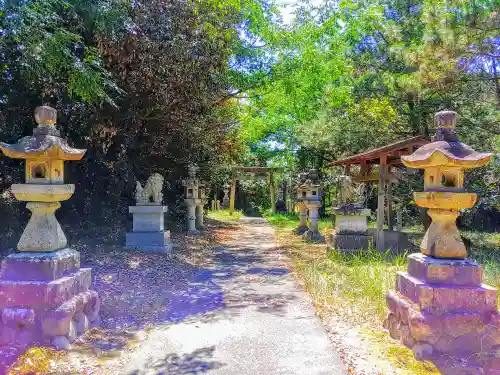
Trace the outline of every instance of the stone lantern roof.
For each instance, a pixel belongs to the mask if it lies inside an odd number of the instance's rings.
[[[402,156],[401,159],[406,166],[414,168],[424,168],[442,166],[465,168],[463,169],[477,168],[485,165],[492,157],[492,153],[479,153],[475,151],[469,146],[459,141],[455,133],[457,113],[452,111],[442,111],[435,114],[435,120],[437,127],[436,135],[433,142],[425,145],[421,147],[412,154],[407,156]]]
[[[57,111],[51,107],[45,106],[35,108],[35,117],[38,127],[34,129],[33,135],[24,137],[16,144],[12,144],[0,143],[0,148],[6,156],[11,158],[48,160],[48,159],[71,160],[81,160],[87,150],[78,149],[70,147],[66,141],[60,137],[60,132],[55,127],[57,115]]]

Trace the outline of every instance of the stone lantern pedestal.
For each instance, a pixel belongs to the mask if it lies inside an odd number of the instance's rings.
[[[331,235],[329,247],[331,249],[336,249],[343,252],[352,252],[364,249],[368,249],[371,237],[368,232],[368,227],[367,222],[371,212],[370,210],[365,208],[347,204],[341,207],[333,208],[332,210],[335,216],[335,230]]]
[[[308,229],[307,222],[308,213],[306,205],[303,202],[299,201],[296,206],[299,210],[299,226],[293,231],[297,234],[301,235],[305,233]]]
[[[414,154],[400,158],[407,167],[424,169],[424,192],[414,193],[417,205],[428,208],[433,221],[424,237],[419,254],[411,254],[408,258],[408,272],[398,272],[395,292],[387,293],[388,316],[384,323],[391,336],[413,350],[416,360],[431,360],[443,375],[496,375],[500,374],[500,361],[496,354],[500,346],[500,316],[497,309],[497,290],[483,283],[483,269],[479,264],[466,258],[467,252],[459,234],[455,221],[461,209],[473,207],[476,199],[475,194],[465,192],[463,186],[464,170],[483,166],[491,158],[491,154],[476,152],[468,146],[459,142],[455,134],[456,113],[445,111],[436,114],[437,130],[435,141],[418,149]]]
[[[67,240],[54,214],[60,206],[60,202],[69,199],[74,191],[74,185],[64,183],[64,160],[80,160],[86,151],[72,148],[60,136],[59,131],[55,128],[56,118],[56,110],[49,107],[38,107],[35,111],[35,116],[38,126],[33,132],[33,136],[24,137],[15,145],[0,143],[0,148],[8,157],[26,159],[26,183],[13,185],[11,190],[18,200],[27,201],[27,208],[33,213],[18,243],[19,253],[10,255],[3,259],[0,274],[0,347],[9,347],[21,351],[36,345],[52,345],[59,349],[69,349],[79,334],[100,323],[99,315],[100,301],[97,293],[91,290],[91,268],[80,268],[80,256],[78,252],[67,247]]]
[[[203,213],[199,214],[199,209],[198,207],[202,206],[203,202],[200,198],[186,198],[185,201],[187,208],[187,231],[189,235],[194,235],[199,234],[199,230],[198,230],[200,223],[203,225]]]
[[[314,242],[324,242],[324,236],[319,232],[318,225],[319,213],[319,209],[322,205],[319,200],[304,200],[303,203],[308,211],[309,226],[307,231],[302,235],[306,240]]]

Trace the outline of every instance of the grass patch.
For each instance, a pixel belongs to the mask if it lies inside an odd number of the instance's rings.
[[[238,221],[243,215],[243,211],[236,210],[231,214],[229,209],[220,209],[222,210],[212,211],[208,211],[207,217],[211,219],[219,221],[224,222]]]
[[[370,341],[371,349],[379,353],[403,373],[409,375],[438,375],[439,373],[431,363],[415,361],[412,351],[391,340],[383,330],[381,324],[387,313],[385,294],[388,290],[394,288],[397,271],[406,270],[406,254],[394,256],[380,253],[374,249],[356,253],[346,254],[334,251],[327,253],[325,244],[306,243],[298,236],[292,234],[291,230],[298,225],[298,217],[284,215],[269,215],[268,220],[275,227],[280,246],[288,251],[292,258],[296,273],[311,296],[320,315],[327,321],[330,316],[353,325],[362,327],[363,336]],[[326,236],[332,227],[332,220],[321,220],[320,229]]]

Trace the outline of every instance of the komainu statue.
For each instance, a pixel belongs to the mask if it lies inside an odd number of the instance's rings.
[[[340,205],[357,205],[362,206],[364,203],[364,196],[363,192],[366,185],[361,184],[356,188],[350,176],[343,175],[338,177],[340,184],[340,192],[339,201]]]
[[[144,187],[142,187],[141,183],[137,180],[135,197],[137,205],[154,204],[161,204],[163,199],[162,193],[164,177],[157,173],[153,173],[148,179]]]

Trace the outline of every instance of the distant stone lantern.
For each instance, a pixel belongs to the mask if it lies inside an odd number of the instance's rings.
[[[205,189],[204,185],[197,177],[198,167],[193,164],[188,167],[188,178],[182,181],[185,189],[185,200],[187,207],[187,224],[188,234],[196,234],[198,230],[203,228],[203,207],[206,202]]]
[[[316,170],[312,169],[306,174],[301,174],[299,178],[300,179],[300,183],[297,189],[297,196],[300,219],[299,227],[296,229],[296,233],[303,233],[304,237],[309,241],[322,242],[324,239],[318,229],[319,209],[322,205],[320,197],[320,191],[321,187]],[[309,218],[309,226],[307,226],[306,218]]]
[[[480,264],[466,258],[467,252],[455,223],[461,209],[474,207],[476,195],[464,191],[464,170],[484,166],[491,158],[491,153],[479,153],[459,141],[455,133],[457,113],[450,111],[436,113],[437,132],[433,142],[421,147],[411,155],[401,157],[402,162],[408,167],[424,169],[424,192],[414,192],[415,200],[419,206],[427,208],[432,221],[421,244],[421,253],[408,255],[408,272],[398,272],[395,291],[387,294],[388,315],[385,324],[391,336],[413,350],[416,360],[432,360],[442,375],[471,374],[500,375],[500,361],[494,357],[500,342],[500,316],[497,309],[497,290],[483,283],[483,270]]]
[[[230,200],[229,193],[231,186],[227,183],[226,182],[223,186],[223,189],[224,195],[222,204],[224,208],[229,208]]]
[[[96,292],[89,290],[91,283],[91,270],[80,268],[80,256],[77,251],[67,248],[67,240],[54,213],[60,206],[60,202],[69,199],[74,191],[74,184],[64,184],[64,160],[81,160],[86,150],[71,148],[56,129],[56,110],[50,107],[42,106],[35,109],[35,117],[38,127],[34,129],[33,135],[22,138],[16,145],[0,143],[0,148],[6,156],[26,160],[25,184],[14,184],[11,188],[13,193],[18,200],[27,202],[27,208],[33,212],[17,246],[19,253],[9,255],[3,260],[0,275],[0,309],[2,317],[0,325],[0,346],[12,346],[21,350],[36,344],[51,344],[60,349],[69,349],[72,342],[76,340],[76,335],[85,332],[88,328],[99,324],[99,299]]]
[[[294,230],[296,234],[303,235],[308,229],[307,222],[307,218],[308,214],[307,209],[305,202],[308,196],[308,187],[306,184],[307,177],[307,173],[301,173],[298,177],[297,195],[296,198],[297,201],[296,206],[299,211],[299,226]]]

